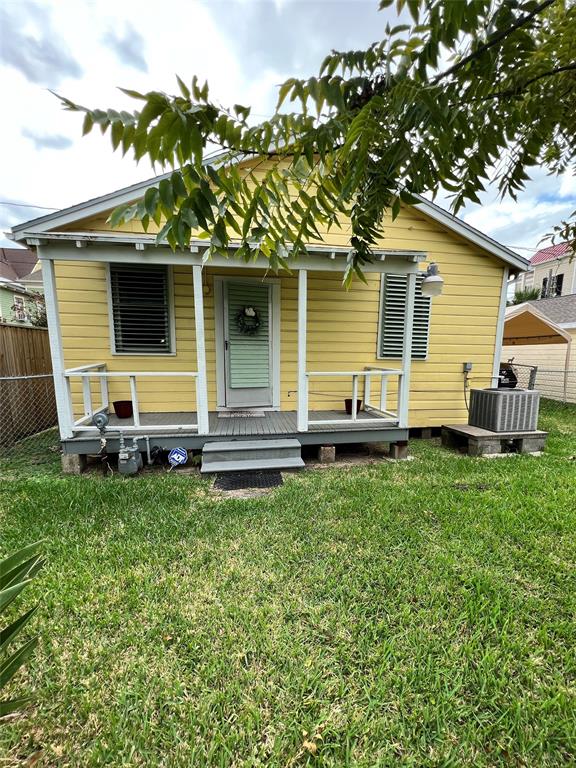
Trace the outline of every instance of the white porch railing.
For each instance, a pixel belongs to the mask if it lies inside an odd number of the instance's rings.
[[[367,366],[361,371],[324,371],[306,372],[304,390],[299,401],[299,407],[303,411],[298,414],[299,431],[307,431],[310,425],[345,425],[358,421],[358,401],[359,379],[364,377],[364,412],[374,415],[361,418],[362,424],[401,425],[403,411],[401,382],[404,372],[400,369],[389,369],[372,366]],[[308,414],[309,382],[312,377],[352,378],[351,397],[352,401],[351,416],[346,418],[328,419],[310,419]],[[387,398],[388,394],[387,381],[390,376],[398,376],[397,412],[387,409]],[[371,383],[373,378],[381,378],[379,406],[374,406],[371,401]]]
[[[141,423],[137,386],[137,379],[144,377],[181,377],[194,378],[196,383],[196,402],[200,403],[198,388],[198,373],[178,371],[174,372],[126,372],[108,371],[105,363],[98,363],[65,370],[65,374],[67,394],[70,402],[70,409],[72,413],[72,402],[71,379],[80,378],[82,382],[84,416],[77,420],[73,420],[72,431],[79,429],[96,429],[90,423],[96,413],[108,411],[109,405],[108,380],[114,378],[129,378],[133,415],[133,425],[121,425],[122,432],[135,432],[144,429],[148,432],[161,431],[179,431],[194,430],[198,431],[199,417],[198,412],[196,421],[188,423],[153,425]],[[94,408],[92,396],[91,379],[97,379],[100,383],[101,401],[98,407]]]

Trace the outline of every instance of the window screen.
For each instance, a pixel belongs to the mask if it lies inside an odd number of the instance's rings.
[[[553,296],[562,296],[563,282],[564,274],[557,274],[553,279]]]
[[[168,354],[172,352],[170,321],[170,306],[168,276],[168,267],[161,265],[134,266],[123,264],[110,264],[110,275],[114,340],[114,350],[118,353],[145,354]]]
[[[384,274],[382,278],[381,289],[382,293],[381,302],[379,357],[384,358],[401,358],[404,332],[404,318],[406,299],[407,275]],[[421,289],[424,275],[420,274],[416,279],[416,287],[412,347],[412,359],[426,359],[428,351],[430,312],[430,297],[424,296]]]

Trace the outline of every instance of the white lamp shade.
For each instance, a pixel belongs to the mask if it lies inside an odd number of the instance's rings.
[[[425,276],[421,286],[422,294],[426,296],[433,297],[439,296],[442,293],[444,281],[442,277],[438,274]]]

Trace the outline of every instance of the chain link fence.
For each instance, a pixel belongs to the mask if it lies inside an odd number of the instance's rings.
[[[53,378],[52,374],[39,375],[7,377],[0,377],[0,453],[6,453],[24,439],[57,426],[57,414]]]
[[[576,370],[548,369],[522,364],[511,363],[511,367],[517,378],[519,388],[536,390],[540,392],[541,397],[550,401],[554,404],[576,404]]]

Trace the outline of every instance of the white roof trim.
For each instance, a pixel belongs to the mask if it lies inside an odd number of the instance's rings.
[[[172,171],[107,194],[15,226],[11,229],[10,238],[18,241],[44,233],[51,229],[68,225],[80,219],[94,216],[121,205],[129,203],[140,198],[148,188],[171,175]],[[529,261],[476,229],[432,202],[420,196],[416,196],[418,200],[414,207],[425,215],[519,271],[526,271],[529,267]],[[227,155],[228,151],[214,153],[207,157],[205,162],[211,165]],[[238,157],[234,162],[241,162],[244,157]]]
[[[155,234],[138,234],[107,232],[60,232],[52,230],[44,233],[38,232],[24,232],[21,237],[26,240],[29,245],[34,246],[44,245],[52,241],[70,243],[75,242],[77,246],[84,249],[89,243],[102,244],[119,244],[125,246],[133,245],[137,250],[143,250],[149,247],[157,247],[172,251],[165,239],[158,245]],[[428,260],[428,254],[424,251],[405,249],[374,249],[373,253],[377,256],[379,261],[385,261],[386,257],[406,259],[411,262],[420,264]],[[318,243],[305,243],[308,253],[316,253],[333,259],[337,256],[347,256],[350,250],[348,246],[334,246]],[[209,244],[205,239],[191,239],[189,249],[193,254],[208,250]],[[239,248],[242,243],[238,240],[231,240],[227,246],[230,251]],[[99,260],[96,255],[93,260]]]
[[[528,260],[473,227],[434,203],[419,195],[414,196],[419,200],[413,207],[464,238],[487,251],[516,269],[522,271],[527,271],[530,265]]]

